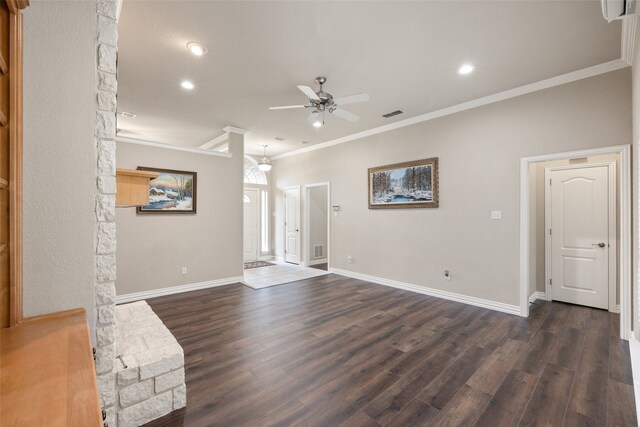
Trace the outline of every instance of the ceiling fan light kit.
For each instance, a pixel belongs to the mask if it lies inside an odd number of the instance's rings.
[[[274,107],[270,107],[271,110],[302,108],[311,108],[312,110],[308,120],[314,127],[318,128],[324,125],[324,115],[325,111],[352,122],[358,121],[360,117],[339,107],[343,105],[369,101],[369,96],[365,93],[361,93],[343,97],[335,98],[329,93],[323,91],[323,86],[327,80],[325,76],[318,76],[315,80],[320,87],[318,93],[308,86],[302,85],[297,85],[298,89],[308,97],[308,105],[294,105]]]

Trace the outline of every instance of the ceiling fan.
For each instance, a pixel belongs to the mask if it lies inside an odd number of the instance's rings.
[[[370,99],[368,94],[362,93],[336,98],[334,98],[331,94],[324,92],[322,87],[327,81],[326,77],[320,76],[314,80],[320,85],[320,89],[317,93],[310,87],[302,85],[297,86],[309,99],[309,105],[294,105],[271,107],[268,109],[275,110],[301,108],[312,108],[312,111],[307,120],[316,127],[321,127],[324,123],[324,116],[325,112],[332,114],[352,122],[358,121],[360,117],[339,107],[344,105],[368,101]]]

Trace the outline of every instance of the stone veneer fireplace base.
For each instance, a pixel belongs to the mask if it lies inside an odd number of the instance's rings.
[[[177,340],[145,301],[116,306],[116,350],[118,355],[116,365],[116,397],[118,425],[122,427],[136,427],[163,416],[186,405],[186,390],[184,368],[184,353]]]

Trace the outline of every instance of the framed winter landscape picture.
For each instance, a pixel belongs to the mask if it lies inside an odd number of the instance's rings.
[[[152,171],[157,172],[161,175],[150,181],[148,190],[150,203],[148,206],[137,207],[137,213],[152,214],[169,214],[182,213],[191,214],[196,213],[196,195],[197,173],[193,172],[143,167],[138,167],[137,170]]]
[[[369,209],[420,208],[437,208],[439,203],[438,182],[438,157],[371,168],[368,169]]]

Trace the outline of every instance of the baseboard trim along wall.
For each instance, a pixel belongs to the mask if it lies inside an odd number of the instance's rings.
[[[440,290],[403,282],[378,277],[336,268],[329,268],[329,272],[340,275],[400,289],[431,296],[480,307],[520,316],[520,307],[517,305],[512,305],[459,294]]]
[[[308,266],[309,266],[326,263],[328,262],[327,258],[323,258],[321,259],[311,260],[306,263],[307,265]]]
[[[632,373],[635,393],[636,413],[640,413],[640,343],[637,339],[639,334],[636,331],[632,332],[629,340],[630,356],[632,368]]]
[[[244,276],[235,276],[237,277],[232,277],[196,283],[176,286],[133,293],[116,296],[116,304],[120,304],[168,295],[215,287],[228,285],[237,283],[239,284],[244,280]]]
[[[539,299],[544,300],[546,300],[546,296],[545,292],[537,291],[536,290],[529,298],[529,303],[532,303]]]

